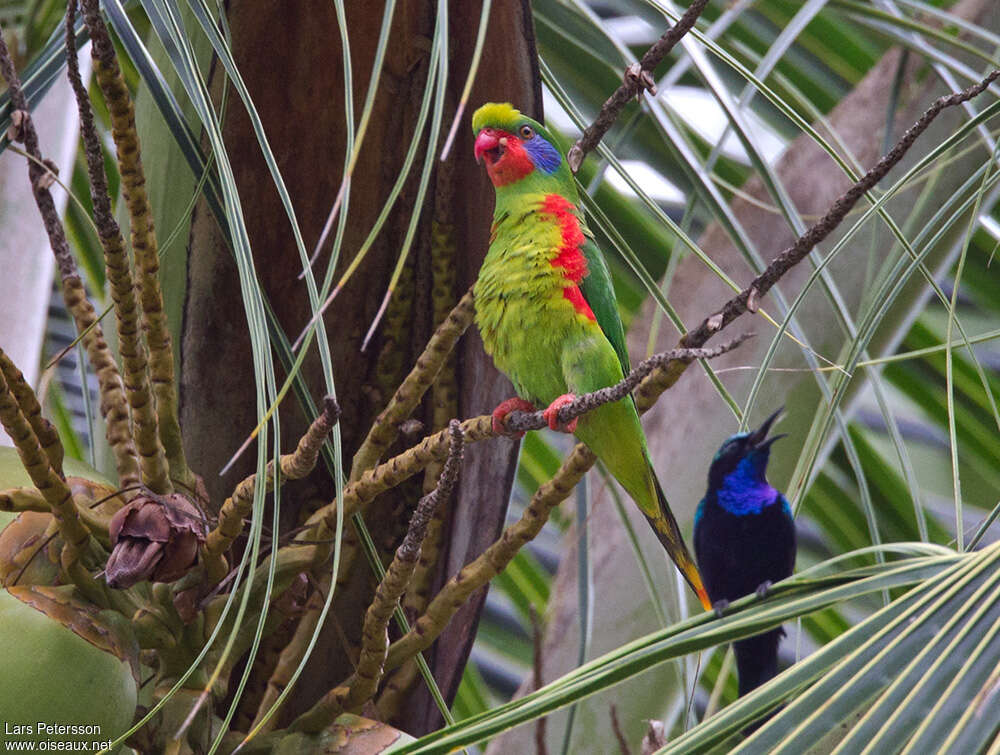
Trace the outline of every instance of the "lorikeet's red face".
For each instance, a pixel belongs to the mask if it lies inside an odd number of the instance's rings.
[[[542,185],[534,186],[539,191],[559,189],[560,180],[571,181],[571,177],[565,167],[564,161],[551,136],[542,124],[522,114],[508,103],[486,103],[477,110],[472,119],[473,131],[476,137],[474,151],[477,161],[485,160],[488,175],[496,188],[505,187],[532,176],[532,183],[537,184],[536,178],[552,177],[552,181],[542,181]]]
[[[474,151],[477,162],[484,159],[488,175],[495,186],[500,187],[520,180],[535,170],[535,165],[529,152],[525,147],[525,139],[510,132],[490,127],[481,129],[476,139]],[[530,133],[529,139],[534,137],[534,133],[529,126],[525,126],[520,130]]]

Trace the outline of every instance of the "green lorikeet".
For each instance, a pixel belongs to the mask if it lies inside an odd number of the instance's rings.
[[[573,433],[594,452],[642,510],[662,544],[707,610],[711,606],[697,569],[653,471],[633,397],[602,406],[560,427],[556,413],[577,394],[587,393],[620,382],[629,370],[625,339],[608,269],[584,222],[576,186],[565,159],[544,127],[506,103],[487,103],[474,113],[475,157],[484,160],[497,197],[490,246],[475,286],[476,321],[488,353],[512,382],[519,397],[503,402],[493,413],[494,431],[506,433],[504,418],[512,410],[533,411],[535,406],[546,406],[545,415],[551,428]]]

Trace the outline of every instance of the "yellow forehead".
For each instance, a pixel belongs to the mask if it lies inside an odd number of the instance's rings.
[[[486,103],[475,112],[472,119],[472,127],[475,134],[487,125],[509,129],[516,127],[523,118],[522,114],[509,103]]]

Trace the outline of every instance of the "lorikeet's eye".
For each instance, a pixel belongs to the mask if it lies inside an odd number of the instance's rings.
[[[533,138],[535,134],[534,130],[528,125],[524,125],[520,127],[519,131],[520,137],[526,140]]]

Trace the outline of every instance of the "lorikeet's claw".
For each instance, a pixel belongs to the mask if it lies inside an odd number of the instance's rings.
[[[729,605],[729,601],[725,599],[720,599],[713,604],[713,609],[715,614],[717,618],[723,618],[724,613],[728,609]]]
[[[509,413],[513,411],[534,412],[535,408],[532,403],[524,399],[517,397],[513,397],[502,402],[492,411],[492,431],[496,434],[518,439],[524,436],[524,432],[506,430],[506,418]]]
[[[579,419],[575,418],[565,425],[559,423],[558,414],[559,410],[568,404],[572,403],[576,398],[575,394],[568,393],[556,398],[543,412],[543,416],[549,424],[550,429],[561,432],[574,433]]]
[[[756,594],[759,599],[765,599],[769,593],[772,584],[772,580],[764,580],[756,589]]]

